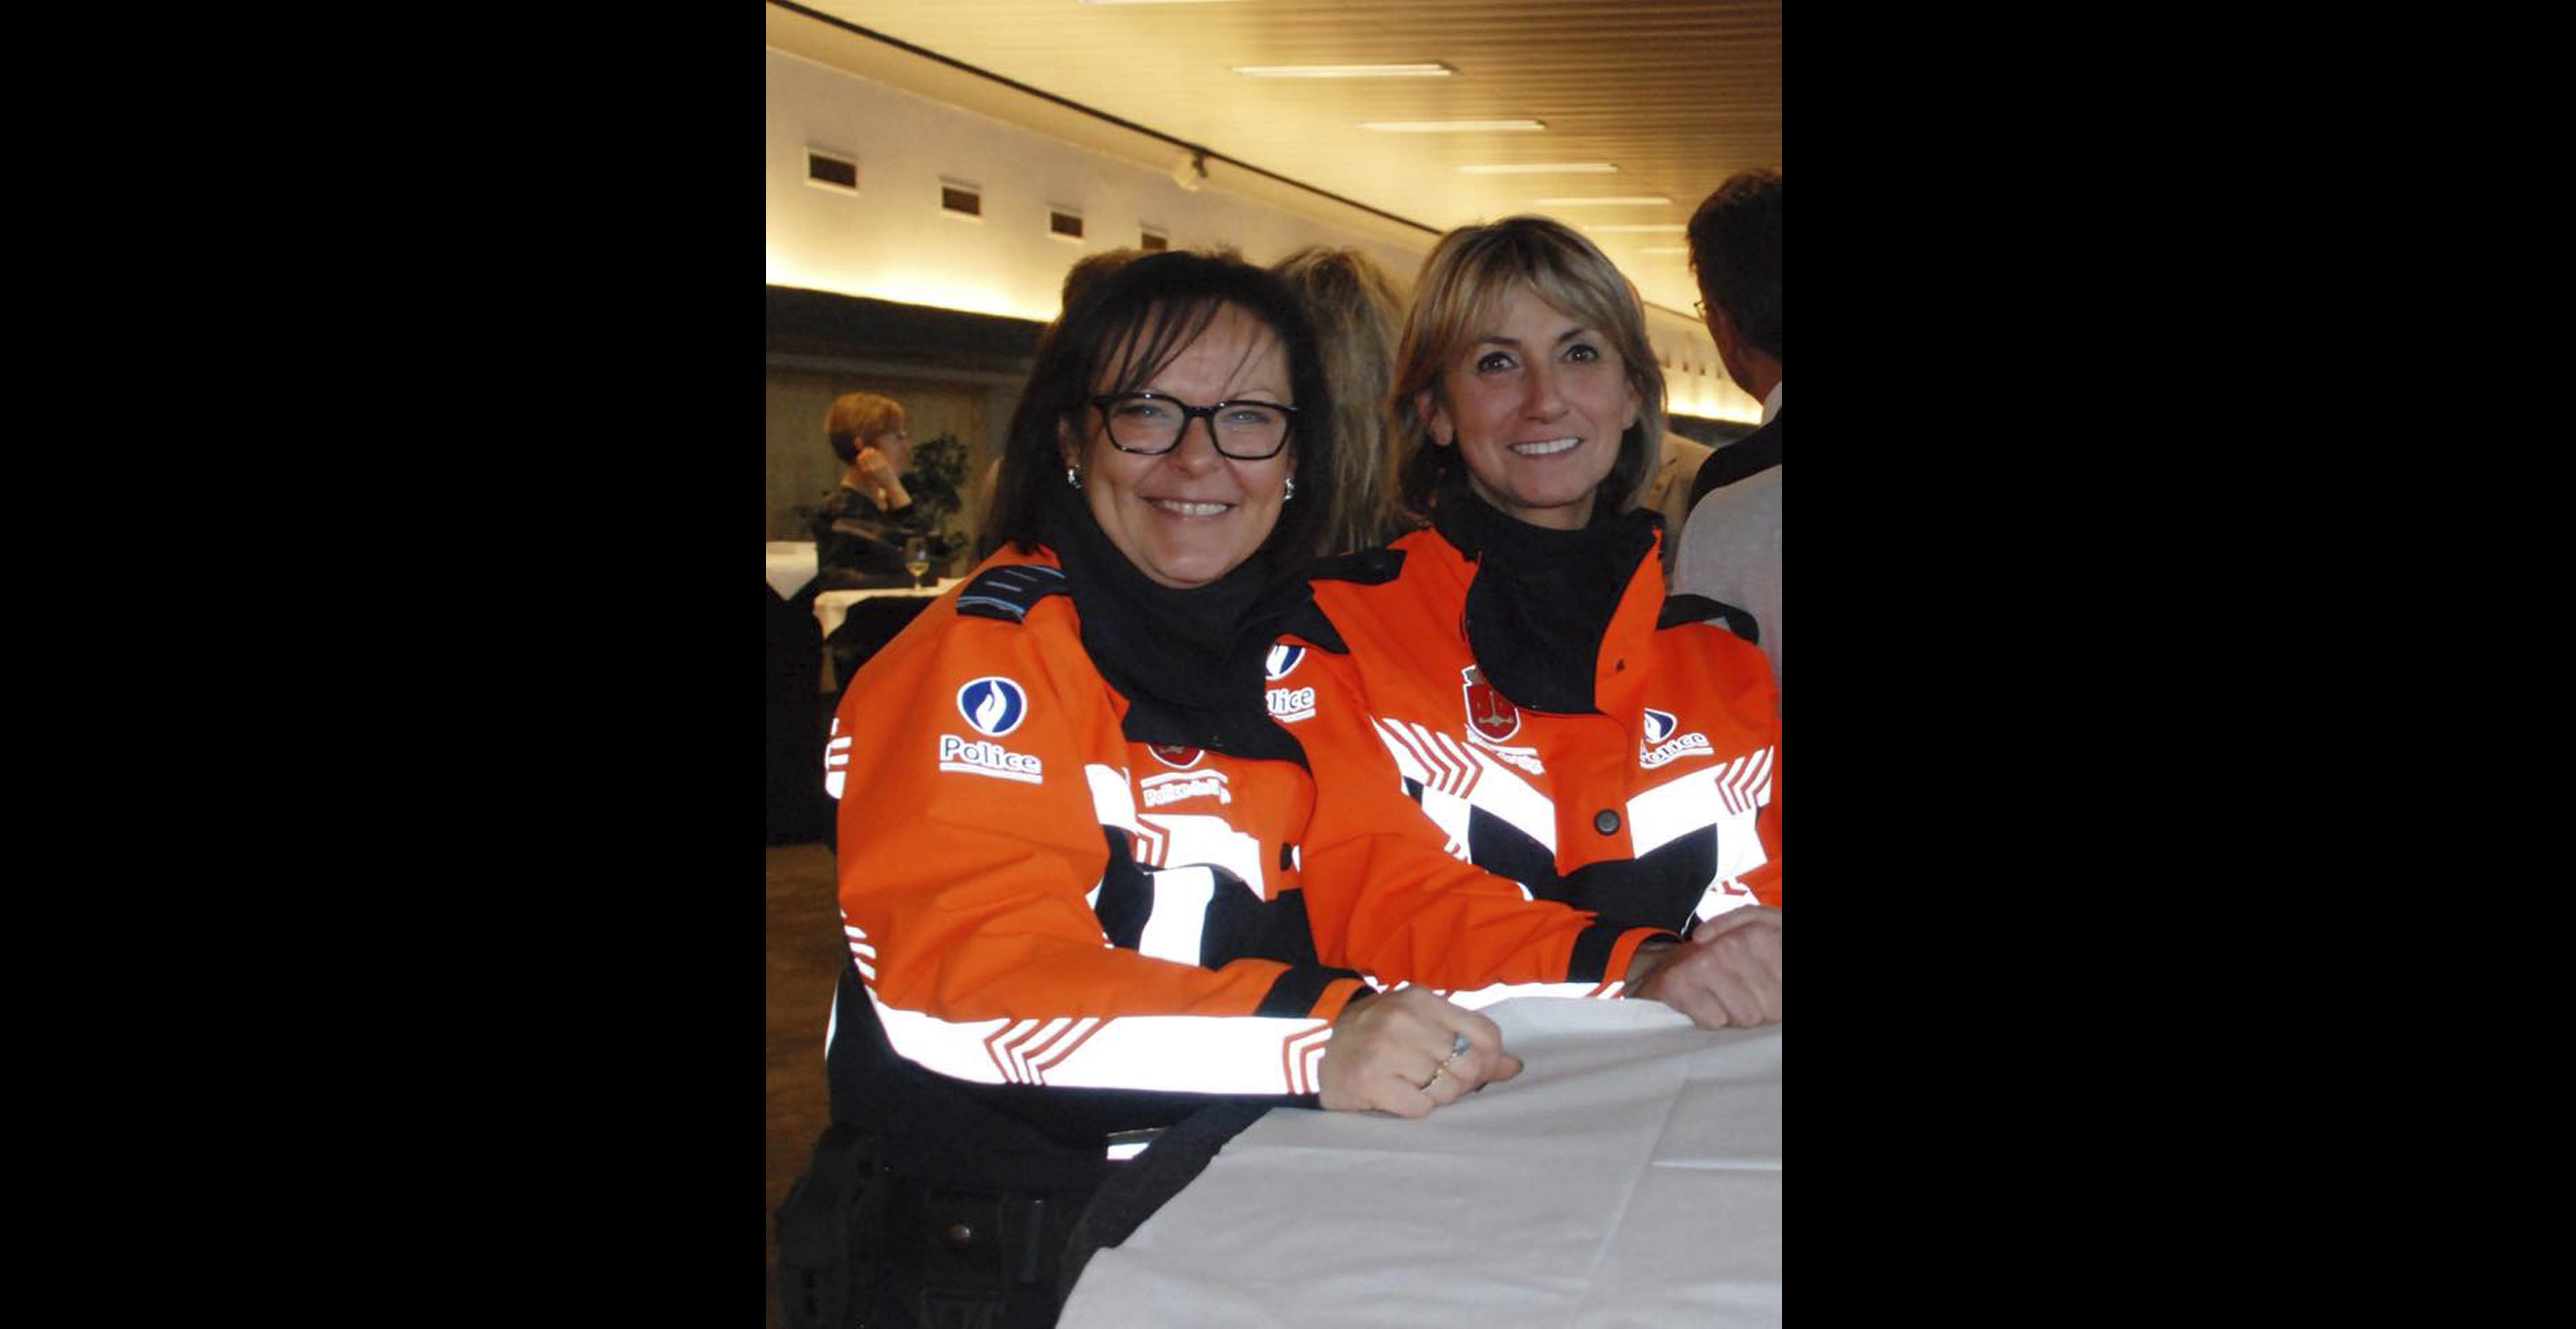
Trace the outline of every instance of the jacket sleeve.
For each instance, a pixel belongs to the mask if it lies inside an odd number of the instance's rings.
[[[1040,632],[1041,607],[1026,625],[952,615],[945,600],[928,612],[949,616],[897,641],[857,678],[837,717],[848,755],[838,822],[839,898],[849,944],[892,1047],[917,1064],[949,1076],[989,1083],[1260,1094],[1308,1094],[1332,1018],[1360,985],[1348,977],[1326,980],[1276,961],[1245,959],[1211,969],[1112,946],[1092,905],[1112,860],[1106,826],[1134,819],[1112,698],[1066,630]]]
[[[1478,868],[1448,851],[1439,832],[1405,793],[1394,761],[1374,732],[1354,666],[1339,653],[1310,648],[1317,670],[1315,715],[1296,729],[1314,775],[1317,802],[1300,852],[1308,913],[1319,955],[1328,963],[1347,964],[1383,982],[1406,981],[1443,990],[1483,992],[1476,1005],[1550,985],[1550,995],[1614,995],[1639,942],[1672,932],[1600,922],[1592,912],[1532,898],[1520,884]]]

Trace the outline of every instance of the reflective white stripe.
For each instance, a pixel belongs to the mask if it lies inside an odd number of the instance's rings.
[[[1553,856],[1558,846],[1556,810],[1553,801],[1522,776],[1493,757],[1476,749],[1460,748],[1484,768],[1473,789],[1472,805],[1506,822],[1538,842]]]
[[[1767,747],[1729,766],[1728,771],[1719,777],[1719,789],[1727,811],[1718,828],[1716,879],[1729,884],[1769,862],[1755,826],[1759,809],[1771,802],[1773,750]]]
[[[1421,806],[1456,846],[1464,847],[1468,838],[1468,808],[1481,808],[1530,836],[1553,854],[1556,848],[1555,810],[1552,802],[1520,775],[1491,754],[1420,725],[1379,720],[1376,727],[1391,750],[1412,750],[1421,768],[1437,775],[1426,780]]]
[[[877,957],[877,951],[862,929],[848,921],[844,913],[844,926],[845,940],[852,954],[854,962],[864,978],[870,982],[874,981],[876,974],[873,962]]]
[[[1768,863],[1755,824],[1759,809],[1770,802],[1774,749],[1766,747],[1738,757],[1723,766],[1705,766],[1643,791],[1628,801],[1631,847],[1639,856],[1690,834],[1714,831],[1716,838],[1716,871],[1712,881],[1727,882]],[[1701,917],[1712,916],[1704,899]]]
[[[1506,983],[1459,991],[1430,989],[1437,995],[1463,1008],[1477,1009],[1517,997],[1546,997],[1570,999],[1616,998],[1623,989],[1624,980],[1609,980],[1601,983],[1568,982],[1548,983]],[[1378,981],[1374,975],[1366,975],[1373,984]],[[1414,985],[1398,983],[1397,988]]]
[[[1126,770],[1099,763],[1085,765],[1084,772],[1094,805],[1095,815],[1100,824],[1133,831],[1136,826],[1136,812],[1133,793]]]
[[[1187,866],[1152,872],[1148,877],[1152,893],[1150,913],[1141,933],[1137,950],[1142,954],[1194,965],[1198,964],[1206,911],[1216,885],[1213,873],[1205,866]]]
[[[1740,771],[1731,763],[1727,775],[1720,778],[1720,785],[1730,811],[1751,812],[1760,806],[1767,805],[1771,796],[1770,777],[1775,750],[1767,747],[1751,755]]]
[[[1270,1094],[1311,1092],[1311,1065],[1321,1046],[1317,1036],[1329,1038],[1330,1022],[1313,1019],[1245,1016],[1133,1016],[1114,1018],[955,1022],[883,1004],[870,989],[870,998],[894,1050],[928,1070],[977,1083],[1024,1083],[1056,1086]],[[1313,1055],[1301,1050],[1305,1043],[1315,1043]]]
[[[1703,766],[1640,791],[1626,802],[1632,852],[1640,857],[1688,834],[1704,832],[1719,822],[1724,808],[1714,780],[1720,768]]]
[[[1424,786],[1437,783],[1429,768],[1429,759],[1414,748],[1411,740],[1399,723],[1373,717],[1373,724],[1382,742],[1388,749],[1402,776]]]
[[[1403,772],[1424,786],[1421,807],[1454,843],[1463,847],[1468,837],[1468,807],[1482,808],[1535,839],[1553,853],[1557,845],[1553,803],[1524,778],[1490,753],[1418,724],[1380,719],[1374,725]]]
[[[1319,1023],[1316,1028],[1289,1039],[1283,1048],[1283,1061],[1292,1093],[1320,1093],[1320,1065],[1332,1032],[1330,1023]]]
[[[1158,841],[1155,866],[1181,868],[1203,865],[1222,867],[1243,881],[1259,899],[1266,896],[1262,845],[1257,837],[1235,829],[1226,819],[1208,814],[1138,814],[1136,821],[1140,838],[1151,832]]]

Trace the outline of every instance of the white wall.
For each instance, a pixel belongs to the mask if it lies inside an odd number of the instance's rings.
[[[1255,264],[1268,264],[1309,243],[1353,247],[1370,254],[1408,287],[1436,237],[1424,232],[1414,244],[1389,241],[1384,223],[1335,224],[1352,212],[1319,196],[1308,213],[1245,197],[1213,182],[1187,193],[1163,172],[771,47],[766,56],[766,281],[771,284],[1042,321],[1055,317],[1063,272],[1082,254],[1137,244],[1142,224],[1162,229],[1175,249],[1230,245]],[[1649,308],[1647,327],[1665,367],[1670,410],[1712,418],[1758,421],[1761,408],[1726,379],[1705,330],[1690,315]],[[858,160],[860,180],[856,194],[807,182],[808,145]],[[940,207],[943,177],[981,186],[983,214],[970,220]],[[1049,207],[1072,207],[1084,217],[1086,235],[1077,242],[1049,233]]]
[[[770,48],[767,57],[767,282],[773,284],[1044,321],[1056,316],[1063,273],[1082,254],[1138,244],[1142,225],[1156,225],[1177,249],[1231,244],[1251,262],[1266,265],[1307,244],[1358,247],[1408,284],[1435,236],[1408,250],[1330,223],[1253,203],[1211,184],[1187,193],[1167,175]],[[806,182],[808,145],[858,159],[861,187],[856,195]],[[942,178],[981,185],[983,214],[970,220],[940,207]],[[1084,217],[1086,235],[1078,242],[1049,233],[1049,207],[1071,207]]]

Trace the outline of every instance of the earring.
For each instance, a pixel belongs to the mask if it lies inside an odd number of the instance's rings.
[[[1295,492],[1294,474],[1290,474],[1285,480],[1283,496],[1283,502],[1293,500]]]
[[[1077,467],[1068,466],[1065,473],[1069,486],[1077,490],[1081,488],[1080,474]]]

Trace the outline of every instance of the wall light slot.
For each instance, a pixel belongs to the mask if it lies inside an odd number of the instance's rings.
[[[944,179],[941,182],[941,206],[945,212],[954,215],[981,218],[981,186],[968,182]]]
[[[1050,231],[1053,235],[1079,240],[1084,236],[1084,223],[1080,213],[1061,208],[1050,208]]]
[[[808,146],[808,184],[856,193],[859,185],[858,163],[853,157],[823,149]]]

